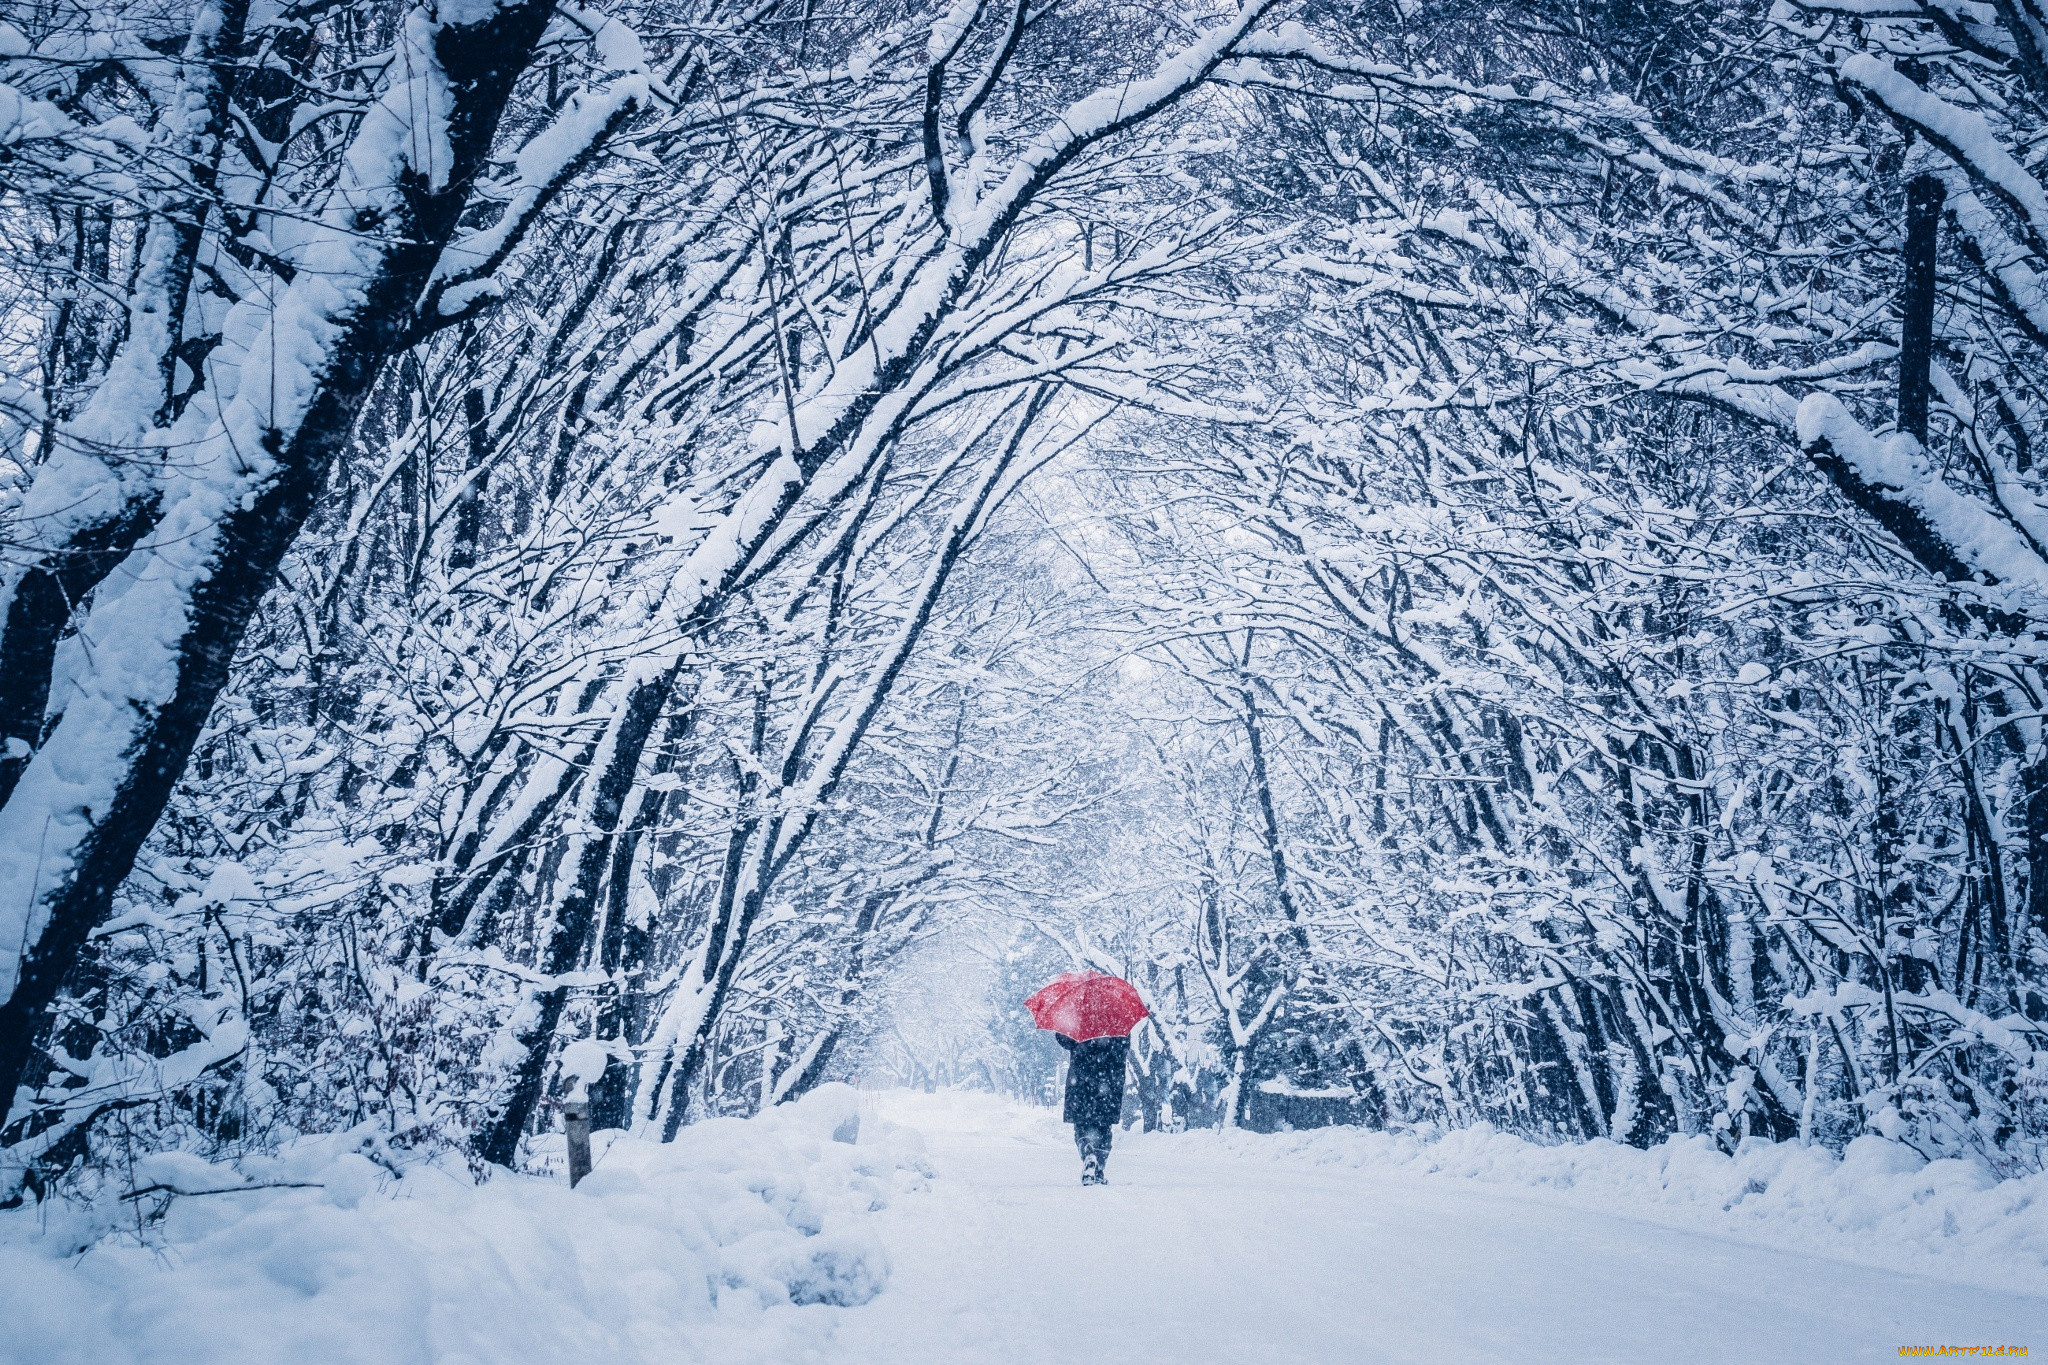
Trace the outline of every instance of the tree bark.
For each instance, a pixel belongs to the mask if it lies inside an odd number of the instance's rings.
[[[1941,181],[1932,175],[1920,175],[1909,183],[1906,193],[1906,229],[1901,296],[1900,372],[1897,408],[1897,428],[1925,444],[1928,436],[1934,308],[1936,298],[1938,227],[1945,191]]]
[[[413,171],[403,174],[398,188],[407,211],[380,227],[380,256],[362,294],[346,312],[303,415],[289,430],[267,429],[260,440],[276,469],[216,526],[209,573],[190,586],[186,624],[174,652],[175,681],[169,702],[140,716],[108,809],[82,812],[89,828],[72,843],[73,856],[41,893],[14,987],[0,1009],[0,1102],[9,1104],[27,1072],[40,1019],[113,899],[169,798],[228,671],[251,616],[276,577],[277,566],[312,508],[383,364],[417,335],[416,305],[457,226],[517,78],[523,73],[554,9],[552,0],[529,0],[495,9],[478,24],[444,26],[435,34],[435,53],[445,72],[452,106],[446,126],[453,167],[438,188]]]

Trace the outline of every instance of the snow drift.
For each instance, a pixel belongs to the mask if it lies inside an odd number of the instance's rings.
[[[1541,1146],[1481,1124],[1432,1139],[1345,1127],[1273,1134],[1202,1132],[1141,1140],[1206,1143],[1237,1154],[1417,1175],[1450,1177],[1509,1187],[1537,1198],[1938,1279],[2037,1294],[2048,1281],[2048,1172],[2001,1180],[1978,1161],[1958,1159],[1927,1160],[1909,1146],[1877,1136],[1857,1137],[1840,1157],[1822,1147],[1749,1139],[1731,1157],[1705,1137],[1675,1138],[1646,1151],[1602,1139],[1556,1146]]]
[[[716,1119],[687,1128],[669,1145],[604,1134],[594,1172],[572,1193],[564,1181],[501,1173],[479,1185],[456,1161],[401,1165],[368,1133],[301,1141],[278,1155],[218,1166],[176,1153],[137,1162],[132,1197],[94,1205],[56,1204],[0,1216],[0,1282],[11,1305],[0,1361],[53,1365],[157,1362],[474,1365],[507,1360],[736,1361],[795,1359],[828,1329],[832,1306],[861,1305],[881,1290],[890,1267],[867,1217],[926,1178],[917,1137],[860,1116],[858,1093],[837,1084],[751,1120]]]

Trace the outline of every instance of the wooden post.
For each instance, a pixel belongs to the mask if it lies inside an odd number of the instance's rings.
[[[1897,428],[1924,444],[1927,440],[1931,389],[1932,328],[1936,291],[1937,232],[1945,191],[1942,181],[1931,175],[1919,175],[1908,184],[1906,194],[1906,233],[1901,301],[1900,367]]]
[[[563,1110],[566,1137],[569,1177],[572,1189],[590,1172],[592,1165],[590,1142],[590,1107],[587,1099],[573,1098],[564,1101]]]

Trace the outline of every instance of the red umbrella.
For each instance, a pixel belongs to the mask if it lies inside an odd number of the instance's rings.
[[[1062,974],[1024,1001],[1038,1028],[1058,1032],[1080,1042],[1110,1036],[1128,1036],[1137,1023],[1150,1014],[1135,988],[1122,978],[1092,971]]]

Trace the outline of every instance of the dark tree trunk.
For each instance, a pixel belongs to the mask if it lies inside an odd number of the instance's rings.
[[[1900,372],[1897,411],[1897,428],[1924,444],[1928,438],[1934,305],[1936,301],[1938,225],[1945,192],[1941,181],[1932,175],[1920,175],[1909,183],[1906,193],[1906,229],[1901,296]]]
[[[26,948],[16,989],[0,1007],[0,1096],[9,1104],[28,1067],[41,1018],[125,879],[181,773],[227,674],[250,617],[275,580],[277,566],[311,510],[383,364],[417,335],[416,305],[468,201],[469,189],[490,148],[505,105],[553,11],[552,0],[532,0],[493,11],[484,23],[443,28],[436,41],[453,102],[448,128],[455,169],[439,193],[410,175],[401,186],[410,207],[404,222],[387,225],[390,244],[361,302],[348,317],[302,422],[291,432],[266,432],[264,441],[278,468],[271,480],[219,523],[213,571],[190,589],[188,624],[177,651],[175,689],[169,703],[145,720],[108,810],[89,812],[92,828],[77,846],[78,858],[44,901],[48,925]]]
[[[602,878],[612,860],[614,843],[635,770],[613,763],[600,776],[589,808],[587,827],[567,891],[560,899],[535,970],[544,978],[558,978],[575,970],[583,956],[595,921]],[[567,985],[544,984],[529,998],[513,1033],[521,1057],[506,1087],[474,1139],[473,1148],[480,1160],[509,1166],[517,1154],[518,1142],[539,1101],[552,1040],[569,992]],[[641,753],[674,684],[674,669],[630,692],[615,742]]]
[[[458,494],[455,523],[448,561],[450,569],[463,569],[474,566],[481,529],[485,494],[489,481],[487,465],[492,450],[485,398],[481,388],[473,386],[465,390],[464,411],[468,454],[465,484]]]
[[[31,567],[19,581],[0,630],[0,714],[0,805],[4,805],[41,739],[56,647],[79,599],[122,559],[156,520],[158,504],[154,499],[129,503],[122,516],[81,530],[62,551]]]

